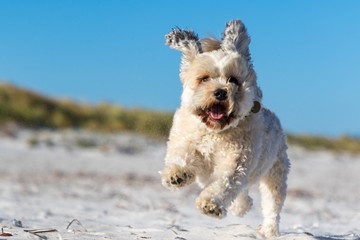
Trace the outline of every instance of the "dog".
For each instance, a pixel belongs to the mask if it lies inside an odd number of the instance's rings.
[[[221,218],[226,217],[227,209],[238,216],[242,216],[252,207],[252,200],[248,195],[248,188],[255,184],[259,184],[262,199],[261,203],[264,220],[258,231],[265,237],[279,236],[279,215],[285,199],[287,186],[286,182],[290,164],[287,154],[286,138],[279,121],[275,114],[261,104],[262,92],[257,85],[257,78],[254,70],[249,51],[250,38],[244,25],[241,20],[234,20],[227,23],[221,41],[213,37],[201,39],[192,31],[175,28],[165,36],[166,40],[165,44],[182,52],[182,59],[180,71],[180,76],[183,86],[180,108],[176,110],[170,132],[165,159],[165,167],[161,172],[163,185],[170,189],[176,189],[192,183],[196,180],[199,186],[203,189],[196,201],[197,208],[204,214],[212,217]]]

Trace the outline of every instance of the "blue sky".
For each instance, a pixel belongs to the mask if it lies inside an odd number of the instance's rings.
[[[239,1],[141,1],[79,1],[35,1],[1,0],[0,5],[0,79],[52,96],[69,98],[79,101],[93,103],[105,101],[129,107],[140,107],[173,111],[180,105],[181,84],[178,77],[179,71],[180,53],[164,45],[164,35],[176,26],[193,29],[202,37],[210,33],[220,38],[226,22],[236,18],[241,18],[247,27],[252,40],[250,49],[259,84],[264,93],[263,104],[277,113],[285,129],[297,133],[308,133],[337,136],[343,134],[360,135],[360,1],[315,1]]]

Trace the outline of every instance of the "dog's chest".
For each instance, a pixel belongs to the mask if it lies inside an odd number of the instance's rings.
[[[196,146],[196,150],[200,152],[203,156],[209,158],[213,158],[220,155],[226,155],[227,153],[239,150],[239,147],[238,142],[231,138],[225,135],[219,134],[213,133],[215,134],[207,134],[202,136],[197,142]]]
[[[203,156],[207,156],[208,158],[211,154],[212,155],[217,152],[217,144],[216,144],[219,140],[218,138],[213,135],[204,135],[197,143],[196,148]]]

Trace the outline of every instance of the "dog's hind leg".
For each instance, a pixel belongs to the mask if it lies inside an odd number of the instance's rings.
[[[248,196],[248,190],[246,189],[247,190],[243,190],[232,203],[229,209],[234,215],[241,217],[244,215],[251,209],[253,202],[252,198]]]
[[[285,152],[283,152],[281,157],[274,164],[267,174],[260,180],[260,186],[262,211],[264,219],[260,231],[260,233],[266,237],[271,237],[278,236],[279,232],[278,228],[280,217],[280,212],[282,208],[286,195],[286,189],[287,187],[286,182],[287,176],[289,169],[289,162]]]

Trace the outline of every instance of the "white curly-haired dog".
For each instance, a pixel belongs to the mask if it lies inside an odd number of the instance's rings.
[[[248,195],[248,190],[251,185],[259,183],[262,197],[262,209],[264,220],[259,232],[266,237],[278,236],[279,214],[286,196],[286,180],[290,165],[286,151],[287,147],[284,134],[278,119],[271,111],[261,106],[262,93],[257,85],[256,77],[251,60],[248,47],[250,42],[246,29],[240,20],[235,20],[226,24],[221,41],[211,37],[199,40],[194,31],[174,29],[165,36],[167,45],[182,52],[182,62],[180,72],[180,77],[183,84],[181,107],[176,111],[168,143],[164,169],[161,173],[163,185],[171,189],[179,188],[192,183],[195,179],[203,189],[196,201],[197,206],[202,213],[214,217],[221,218],[225,216],[228,208],[236,215],[242,216],[252,207],[252,200]]]

